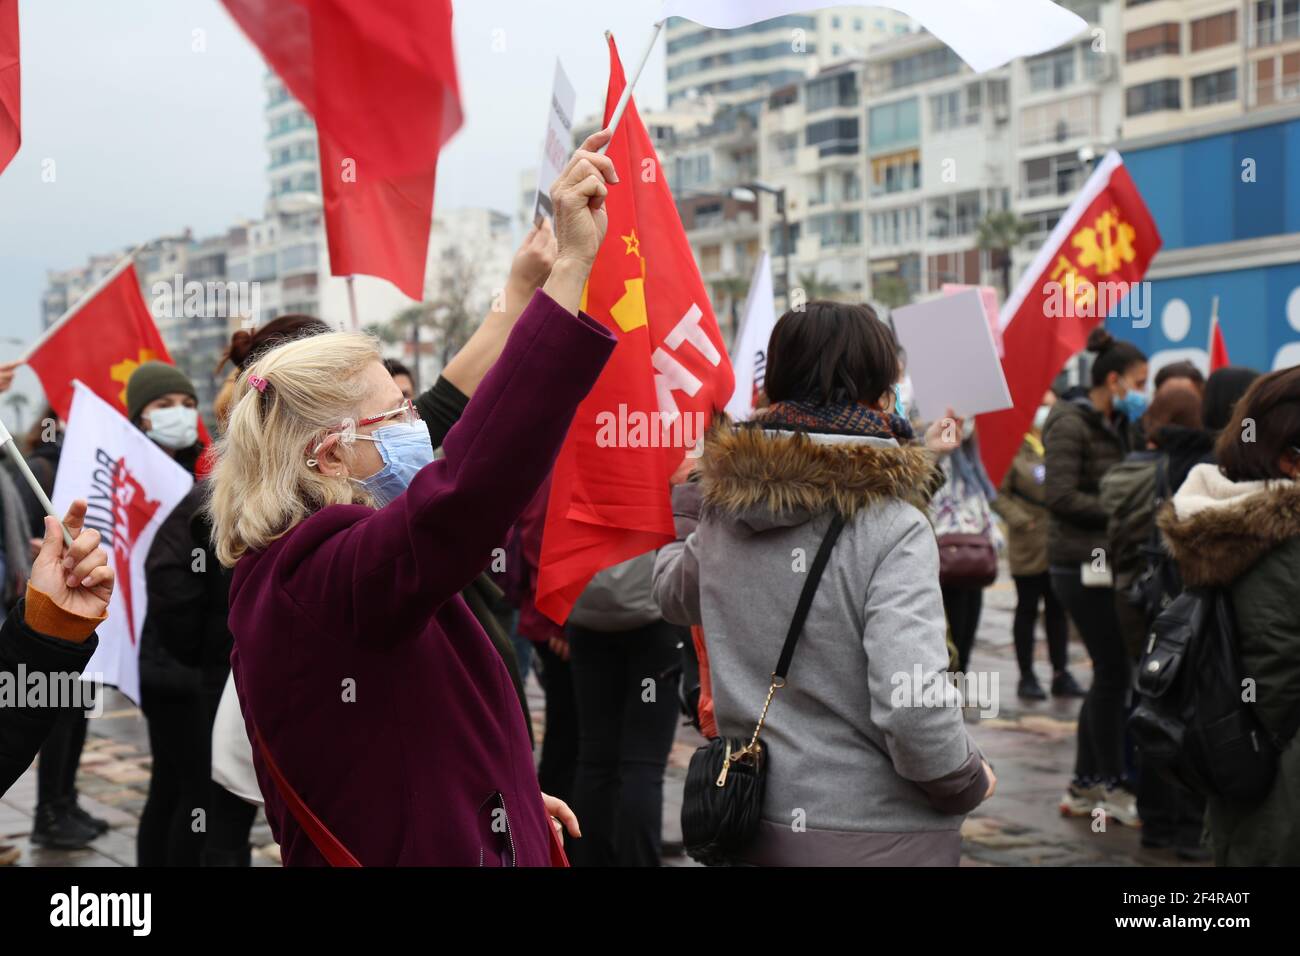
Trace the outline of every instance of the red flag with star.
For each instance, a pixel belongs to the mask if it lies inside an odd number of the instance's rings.
[[[94,295],[82,300],[53,326],[28,354],[27,363],[38,376],[50,404],[60,418],[67,418],[73,395],[73,379],[78,379],[122,414],[126,415],[126,384],[132,372],[142,363],[154,360],[174,364],[143,298],[134,265],[128,261]],[[206,443],[206,433],[200,439]]]
[[[21,144],[21,102],[18,0],[0,0],[0,172],[2,172],[18,151]]]
[[[713,310],[652,143],[631,101],[608,149],[620,181],[610,186],[606,204],[610,224],[584,294],[583,309],[620,339],[598,382],[580,406],[554,469],[539,564],[536,607],[560,624],[594,573],[674,540],[669,478],[701,437],[715,410],[723,409],[734,388],[734,377]],[[605,116],[607,124],[627,81],[612,36],[609,41],[611,65]]]

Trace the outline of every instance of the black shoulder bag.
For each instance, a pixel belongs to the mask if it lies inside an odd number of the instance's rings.
[[[718,737],[697,749],[690,761],[684,791],[681,818],[684,844],[689,856],[705,865],[724,865],[751,841],[759,823],[767,770],[767,757],[760,736],[775,691],[783,686],[812,601],[834,545],[844,526],[844,518],[836,512],[825,534],[803,587],[758,721],[750,739]]]

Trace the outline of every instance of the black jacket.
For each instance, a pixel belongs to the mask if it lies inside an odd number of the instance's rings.
[[[28,679],[33,673],[60,674],[80,674],[97,647],[98,641],[96,634],[79,644],[39,634],[25,624],[25,600],[19,600],[0,628],[0,797],[31,764],[56,719],[66,711],[53,707],[18,707],[9,695],[18,693],[19,665]]]

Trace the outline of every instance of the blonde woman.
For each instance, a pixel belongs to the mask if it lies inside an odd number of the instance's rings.
[[[567,806],[540,794],[525,723],[503,662],[457,593],[480,573],[550,469],[578,405],[595,381],[615,344],[610,332],[578,311],[582,290],[608,223],[603,201],[615,175],[611,161],[593,152],[609,139],[603,131],[586,140],[553,188],[558,250],[554,268],[517,323],[504,350],[444,442],[445,457],[434,463],[429,433],[382,364],[373,341],[357,334],[330,333],[281,346],[255,362],[237,384],[227,434],[217,446],[211,505],[217,556],[234,570],[231,591],[232,666],[269,820],[287,865],[549,865],[549,816],[560,816],[575,836],[578,828]]]

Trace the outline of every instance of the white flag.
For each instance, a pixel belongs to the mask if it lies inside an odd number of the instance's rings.
[[[763,385],[769,341],[776,322],[776,317],[770,259],[765,250],[760,256],[754,271],[745,308],[742,327],[732,351],[731,361],[735,378],[735,390],[726,407],[727,414],[737,421],[748,420],[755,410],[755,400]]]
[[[144,564],[157,529],[194,484],[191,475],[110,405],[83,384],[76,382],[52,498],[57,513],[64,514],[74,499],[85,499],[88,503],[85,527],[98,529],[116,576],[106,621],[97,628],[99,646],[82,673],[99,676],[134,701],[139,702],[139,643],[147,608]]]
[[[908,15],[955,52],[978,73],[999,67],[1013,59],[1044,52],[1077,37],[1087,28],[1085,19],[1049,0],[881,0],[864,6],[885,7]],[[842,4],[820,0],[665,0],[661,17],[679,16],[716,29],[732,29],[781,16]]]

